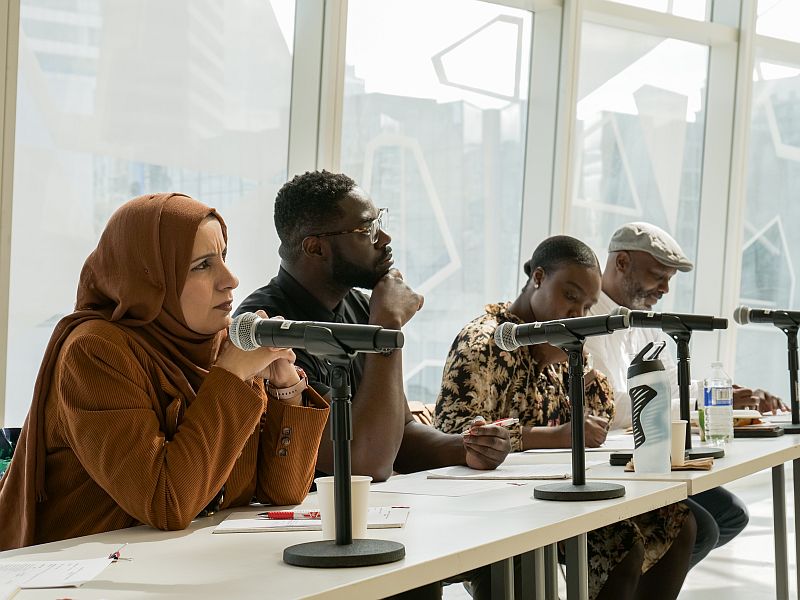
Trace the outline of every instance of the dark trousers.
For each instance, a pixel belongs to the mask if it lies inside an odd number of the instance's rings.
[[[698,563],[715,548],[719,547],[729,542],[745,528],[749,521],[749,517],[747,509],[743,502],[736,496],[722,487],[718,487],[692,496],[685,501],[692,511],[697,523],[697,530],[695,543],[690,561],[690,569]]]

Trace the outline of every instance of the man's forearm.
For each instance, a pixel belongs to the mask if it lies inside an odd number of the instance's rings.
[[[535,448],[566,448],[570,447],[570,441],[564,437],[562,428],[556,427],[538,426],[540,427],[522,427],[522,446],[523,450]]]
[[[405,425],[405,431],[394,467],[399,472],[407,473],[446,466],[466,464],[466,452],[461,434],[447,434],[427,425],[412,420]]]
[[[374,481],[383,481],[391,475],[394,462],[402,440],[405,420],[405,398],[402,382],[402,357],[399,351],[389,356],[371,355],[366,356],[364,372],[353,401],[352,412],[353,438],[351,442],[351,470],[353,474],[372,476]],[[333,473],[333,444],[329,441],[331,437],[327,433],[320,448],[317,469],[327,473]]]

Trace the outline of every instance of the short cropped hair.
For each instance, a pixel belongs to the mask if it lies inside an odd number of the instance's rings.
[[[341,217],[343,213],[338,202],[356,186],[355,181],[346,175],[333,173],[323,170],[307,172],[294,178],[282,186],[277,195],[274,206],[274,221],[277,233],[280,240],[279,254],[283,260],[294,261],[300,254],[302,241],[306,236],[325,231],[329,223]]]
[[[553,272],[566,265],[577,265],[600,270],[599,262],[593,250],[582,241],[567,235],[557,235],[548,238],[541,242],[534,251],[532,257],[524,265],[524,271],[529,279],[535,269],[541,268],[546,272]]]

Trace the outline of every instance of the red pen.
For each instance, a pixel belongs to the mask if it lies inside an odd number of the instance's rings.
[[[321,518],[319,511],[293,511],[272,511],[262,512],[257,514],[258,517],[273,520],[317,520]]]

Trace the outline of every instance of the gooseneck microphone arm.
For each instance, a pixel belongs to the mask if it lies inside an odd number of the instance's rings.
[[[676,342],[679,396],[680,418],[690,423],[690,403],[689,390],[691,377],[690,358],[690,343],[693,330],[710,331],[721,329],[726,329],[728,325],[727,319],[704,315],[669,313],[658,313],[642,311],[631,311],[630,316],[631,327],[650,328],[660,329]],[[709,447],[692,450],[691,427],[686,427],[685,448],[691,457],[698,458],[704,456],[724,457],[724,450]]]
[[[792,425],[800,426],[800,400],[798,386],[798,372],[799,368],[798,353],[798,326],[782,328],[787,337],[787,344],[790,391],[790,401],[792,420]]]
[[[251,351],[263,346],[302,348],[310,354],[323,357],[332,368],[330,377],[331,397],[331,437],[334,449],[334,501],[335,541],[326,540],[292,545],[284,549],[283,559],[286,563],[303,567],[350,567],[383,564],[400,560],[405,556],[405,546],[395,541],[370,539],[352,539],[351,460],[350,443],[353,437],[351,413],[351,392],[348,367],[357,352],[378,352],[386,348],[402,348],[403,337],[400,331],[354,325],[349,327],[334,323],[297,322],[263,319],[252,313],[244,313],[234,318],[229,328],[229,340],[241,350]]]
[[[789,378],[791,414],[791,425],[784,425],[783,430],[787,433],[800,433],[800,393],[798,389],[798,372],[799,368],[798,353],[798,329],[800,329],[800,312],[785,310],[753,309],[746,306],[739,306],[734,312],[734,320],[741,325],[746,325],[750,323],[762,323],[771,324],[783,331],[787,338],[787,347]]]
[[[613,313],[593,316],[568,318],[522,324],[514,324],[510,322],[501,323],[495,330],[494,338],[497,346],[504,350],[511,351],[525,345],[532,345],[546,343],[565,349],[576,340],[582,341],[587,337],[608,334],[620,329],[629,328],[629,309],[620,306]]]
[[[625,487],[616,483],[594,481],[586,482],[585,465],[584,365],[583,346],[585,337],[605,334],[628,327],[628,310],[624,309],[611,315],[602,315],[516,325],[506,321],[497,327],[494,334],[494,341],[501,350],[512,352],[523,346],[547,343],[562,349],[568,354],[568,385],[571,417],[570,422],[571,442],[572,481],[568,483],[554,483],[534,487],[534,498],[546,500],[567,501],[600,500],[620,497],[625,494]]]
[[[662,318],[662,331],[674,340],[676,344],[678,385],[679,389],[679,401],[680,419],[690,423],[690,394],[689,390],[691,379],[690,354],[690,343],[692,332],[680,318],[675,315],[664,314]],[[687,426],[685,434],[685,449],[692,450],[691,427]]]

